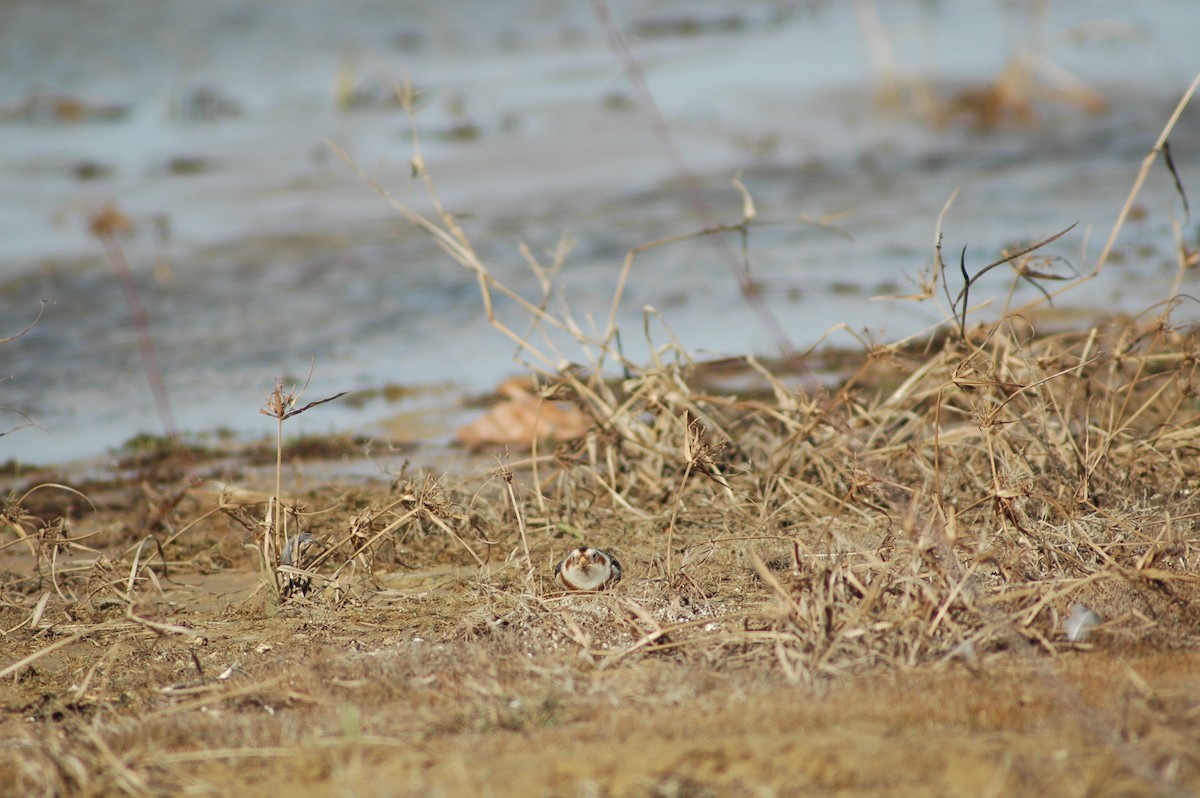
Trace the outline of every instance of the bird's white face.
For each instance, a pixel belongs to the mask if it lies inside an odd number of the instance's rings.
[[[614,564],[612,557],[602,550],[589,547],[580,547],[565,558],[558,568],[556,577],[560,585],[570,590],[593,591],[605,589],[620,579],[620,568]]]

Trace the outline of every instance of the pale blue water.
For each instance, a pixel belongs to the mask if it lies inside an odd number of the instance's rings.
[[[12,109],[34,94],[63,94],[129,109],[124,119],[67,124],[44,119],[0,120],[0,336],[13,333],[35,315],[39,298],[54,302],[33,333],[0,347],[0,405],[25,412],[41,426],[0,437],[0,458],[44,462],[97,455],[140,431],[160,432],[121,288],[86,227],[86,214],[103,202],[116,202],[140,228],[124,246],[151,320],[153,338],[178,426],[193,433],[223,427],[255,436],[271,429],[257,410],[278,373],[301,379],[317,358],[310,398],[393,383],[484,389],[515,370],[512,346],[486,324],[473,278],[403,221],[322,144],[333,138],[403,201],[429,208],[408,169],[407,123],[395,107],[341,109],[335,100],[339,79],[361,87],[408,74],[422,91],[425,154],[445,203],[457,211],[495,274],[536,298],[537,285],[516,249],[519,238],[542,256],[565,231],[577,241],[560,277],[576,320],[603,325],[617,272],[627,248],[699,226],[678,176],[632,90],[590,5],[576,2],[272,3],[98,0],[83,5],[9,1],[0,6],[0,107]],[[1077,268],[1090,269],[1145,154],[1200,64],[1193,53],[1200,8],[1191,1],[1051,3],[1038,21],[1024,4],[986,1],[944,3],[887,1],[876,3],[897,71],[883,70],[850,3],[613,2],[613,11],[717,220],[738,221],[742,199],[728,181],[740,171],[764,220],[837,214],[848,238],[796,224],[759,228],[752,237],[752,272],[791,343],[803,349],[840,322],[883,339],[915,331],[942,318],[934,306],[870,301],[874,294],[912,291],[908,280],[929,264],[936,216],[954,188],[961,190],[945,224],[948,252],[968,243],[976,266],[1012,246],[1080,222],[1052,251]],[[708,242],[692,240],[639,257],[621,318],[627,352],[642,353],[641,309],[653,304],[689,348],[720,353],[775,352],[776,340],[737,291],[735,279]],[[889,73],[943,95],[995,79],[1018,50],[1037,41],[1049,76],[1069,72],[1109,102],[1102,115],[1050,96],[1038,101],[1036,119],[980,132],[962,124],[936,125],[916,110],[918,90],[897,108],[879,100]],[[1120,262],[1061,302],[1101,310],[1137,310],[1165,296],[1172,278],[1171,217],[1183,214],[1165,169],[1158,167],[1138,203],[1146,216],[1125,229]],[[373,430],[383,416],[455,400],[439,392],[396,405],[324,406],[296,420],[292,431]],[[1200,111],[1191,108],[1171,138],[1176,162],[1191,189],[1200,173]],[[180,107],[200,86],[239,106],[239,116],[188,119]],[[686,36],[650,23],[690,16],[712,27]],[[469,121],[478,136],[448,141],[437,134]],[[998,275],[979,290],[1002,296],[1008,283]],[[201,160],[198,174],[170,166],[179,159]],[[81,163],[104,172],[94,180],[79,177]],[[1183,225],[1194,246],[1196,222]]]

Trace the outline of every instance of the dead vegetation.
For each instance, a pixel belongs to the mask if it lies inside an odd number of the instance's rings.
[[[1008,308],[989,323],[967,302],[984,271],[1010,265],[1012,282],[1047,279],[1035,249],[1004,258],[965,278],[940,331],[924,339],[869,347],[833,387],[743,358],[755,390],[728,393],[704,384],[681,344],[650,342],[657,315],[646,309],[649,363],[625,357],[614,318],[637,253],[625,260],[606,327],[586,332],[548,279],[543,297],[522,297],[495,279],[428,181],[418,142],[412,165],[435,199],[434,219],[396,204],[478,281],[487,316],[529,364],[540,401],[571,404],[587,422],[578,435],[470,475],[404,471],[374,483],[285,494],[283,424],[300,398],[280,385],[267,402],[280,431],[273,485],[236,487],[191,481],[16,490],[5,504],[0,629],[4,639],[0,780],[14,795],[231,793],[275,787],[307,793],[669,795],[890,791],[1104,794],[1190,794],[1200,785],[1194,655],[1198,639],[1198,333],[1173,321],[1178,291],[1142,316],[1075,331],[1038,334],[1038,307]],[[553,563],[581,544],[604,545],[624,563],[624,581],[604,594],[561,594],[551,581]],[[923,300],[950,295],[939,244]],[[896,774],[863,765],[906,758],[925,763]],[[523,314],[524,331],[495,311],[495,297]],[[1181,274],[1193,255],[1180,239]],[[553,272],[523,250],[540,276]]]

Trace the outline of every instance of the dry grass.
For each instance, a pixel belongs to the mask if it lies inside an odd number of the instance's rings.
[[[614,319],[637,252],[625,261],[606,327],[586,333],[548,280],[544,296],[524,298],[494,278],[432,188],[417,146],[413,167],[436,201],[433,219],[396,204],[477,280],[489,320],[520,349],[546,399],[574,402],[591,421],[584,438],[471,476],[405,471],[389,481],[284,494],[282,427],[297,401],[280,386],[267,410],[279,420],[276,481],[261,492],[188,483],[92,486],[85,504],[74,489],[15,492],[6,506],[0,633],[4,638],[0,780],[14,795],[227,793],[282,787],[303,794],[459,794],[682,795],[828,792],[1186,794],[1198,789],[1197,598],[1197,331],[1172,323],[1173,298],[1142,316],[1057,334],[1037,334],[1037,307],[1014,309],[990,324],[974,321],[965,288],[944,310],[946,333],[868,349],[831,389],[748,356],[740,366],[756,379],[736,394],[712,389],[680,344],[653,345],[647,364],[624,357]],[[552,563],[583,542],[611,548],[625,565],[626,579],[609,593],[564,596],[550,581]],[[284,540],[303,531],[321,544],[304,561],[280,562]],[[1003,259],[1015,281],[1044,277],[1034,251]],[[1096,627],[1072,634],[1065,623],[1074,606],[1096,614]],[[923,301],[946,291],[944,267],[933,269]],[[523,329],[494,311],[495,296],[522,313]],[[535,272],[553,273],[524,250]],[[1192,255],[1180,241],[1181,272]]]

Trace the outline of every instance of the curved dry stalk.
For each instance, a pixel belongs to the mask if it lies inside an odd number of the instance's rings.
[[[1155,144],[1144,158],[1141,166],[1128,195],[1093,269],[1087,278],[1095,277],[1107,262],[1109,256],[1149,172],[1158,156],[1164,152],[1169,136],[1200,85],[1200,73],[1197,73],[1191,84],[1183,94],[1161,132]]]

